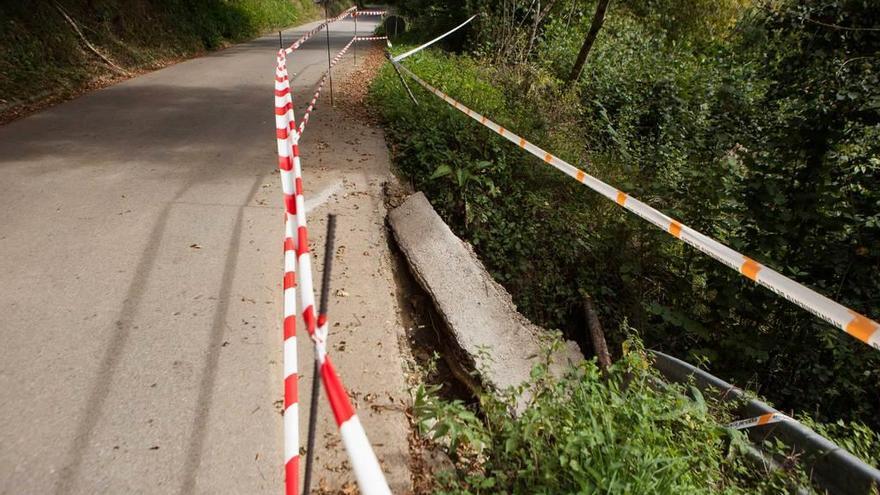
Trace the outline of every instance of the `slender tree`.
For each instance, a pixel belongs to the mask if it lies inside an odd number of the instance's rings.
[[[611,0],[599,0],[597,4],[596,10],[589,30],[582,45],[574,66],[568,78],[568,83],[572,84],[579,78],[588,55],[595,40],[604,22],[605,13]]]

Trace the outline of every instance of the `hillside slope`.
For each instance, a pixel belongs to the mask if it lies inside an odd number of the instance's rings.
[[[102,86],[135,73],[158,68],[202,52],[220,48],[234,42],[250,38],[270,29],[305,21],[319,16],[315,3],[309,0],[61,0],[34,2],[5,2],[0,5],[0,93],[0,122],[9,121],[32,110],[79,94],[88,88]],[[122,70],[115,69],[87,46],[77,30],[97,51]]]

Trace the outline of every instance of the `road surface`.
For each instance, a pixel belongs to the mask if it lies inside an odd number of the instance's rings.
[[[274,34],[105,88],[0,128],[0,315],[0,493],[278,493],[282,490],[281,349],[282,202],[276,169],[272,83],[278,37]],[[361,418],[396,493],[409,489],[407,427],[402,405],[406,397],[398,344],[401,334],[383,219],[382,182],[390,176],[382,132],[322,102],[301,142],[315,260],[322,260],[323,218],[329,210],[340,214],[334,288],[340,292],[331,305],[331,352],[341,376],[361,408]],[[353,480],[327,404],[322,397],[316,484],[333,492]],[[326,41],[322,32],[289,59],[298,116],[326,66]],[[301,403],[308,400],[312,356],[311,346],[300,337]],[[331,51],[335,53],[353,36],[351,20],[332,25]],[[314,26],[314,22],[285,32],[286,42]],[[361,19],[360,32],[371,31],[375,23]],[[349,54],[339,65],[341,72],[353,62]],[[300,409],[304,442],[306,409]]]

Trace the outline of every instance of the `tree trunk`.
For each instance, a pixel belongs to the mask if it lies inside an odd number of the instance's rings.
[[[598,0],[597,7],[590,28],[586,36],[568,80],[569,84],[575,83],[580,76],[587,57],[596,38],[603,24],[606,11],[610,0]]]
[[[585,314],[595,355],[596,355],[600,369],[605,373],[611,365],[611,359],[605,339],[603,330],[599,321],[597,313],[591,299],[588,295],[584,295],[584,304]]]

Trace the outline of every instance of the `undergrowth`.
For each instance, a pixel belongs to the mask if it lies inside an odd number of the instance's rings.
[[[876,430],[878,360],[873,351],[841,333],[625,212],[486,129],[410,81],[419,105],[412,105],[392,67],[386,66],[371,87],[370,102],[383,117],[396,168],[422,192],[459,237],[469,240],[493,276],[510,291],[521,312],[540,325],[564,329],[572,339],[583,335],[581,300],[586,293],[601,301],[606,328],[631,317],[648,346],[671,351],[741,386],[752,389],[871,465],[880,463],[880,435]],[[745,67],[728,72],[686,52],[673,60],[682,72],[668,73],[670,62],[658,54],[647,56],[630,45],[644,42],[638,33],[624,33],[627,41],[596,55],[602,65],[585,76],[590,85],[566,92],[548,67],[501,67],[478,57],[426,49],[404,62],[415,73],[466,105],[602,179],[742,250],[745,244],[738,236],[743,223],[738,193],[755,185],[742,157],[748,150],[726,145],[736,142],[735,128],[759,114],[764,89],[760,80],[732,81],[753,68]],[[511,404],[483,396],[481,410],[472,410],[460,403],[437,401],[426,388],[419,392],[420,411],[453,444],[458,468],[444,481],[447,492],[665,492],[648,484],[657,475],[670,484],[669,493],[718,491],[779,493],[793,480],[803,482],[802,472],[756,478],[743,456],[730,456],[740,436],[713,425],[724,421],[703,415],[693,431],[676,422],[631,422],[631,408],[659,413],[693,409],[676,395],[632,388],[632,405],[614,401],[620,390],[595,379],[590,363],[577,379],[570,376],[538,394],[547,400],[516,420],[504,413]],[[645,449],[667,464],[642,464],[640,448],[613,443],[605,459],[590,458],[596,439],[630,438],[672,448],[681,444],[683,460],[654,445]],[[606,486],[582,466],[596,462],[604,470]],[[595,433],[597,425],[617,420],[622,431]],[[611,330],[612,350],[624,343],[627,333]],[[661,467],[686,474],[670,482]],[[609,466],[626,473],[626,480],[613,478]],[[763,446],[784,455],[781,443]],[[685,431],[699,442],[678,437]],[[574,417],[583,410],[589,421]],[[411,47],[396,44],[401,53]],[[737,114],[730,107],[746,106]]]
[[[535,44],[534,57],[513,65],[493,58],[493,47],[472,43],[472,52],[455,56],[432,48],[407,58],[405,64],[421,77],[476,110],[615,187],[780,272],[866,315],[879,315],[880,218],[876,208],[880,181],[877,58],[872,56],[880,42],[876,31],[817,28],[803,20],[808,15],[841,25],[876,26],[876,12],[861,2],[815,2],[757,2],[725,37],[699,43],[669,38],[661,29],[619,9],[607,21],[580,80],[571,87],[563,81],[589,20],[589,9],[546,21]],[[412,105],[393,70],[387,66],[371,87],[371,101],[384,119],[396,166],[429,200],[457,234],[471,243],[495,279],[505,286],[524,315],[546,328],[558,328],[584,345],[584,295],[594,298],[605,326],[614,330],[625,319],[639,329],[647,345],[702,365],[716,375],[769,398],[782,410],[806,414],[822,423],[862,424],[880,432],[880,353],[632,215],[506,141],[411,82],[420,105]],[[610,330],[612,348],[618,347],[626,335]],[[503,22],[486,15],[482,25]]]
[[[809,487],[808,477],[794,464],[783,470],[769,470],[746,454],[747,438],[740,432],[719,426],[719,417],[724,417],[727,405],[704,398],[694,386],[662,385],[637,339],[627,341],[627,352],[603,375],[592,360],[556,378],[540,365],[533,368],[530,405],[518,416],[512,415],[518,397],[527,387],[480,396],[480,411],[473,410],[460,401],[448,401],[437,398],[437,387],[420,387],[416,392],[414,408],[420,433],[430,438],[450,456],[455,469],[439,474],[437,493],[597,493],[640,494],[769,493],[793,492],[796,486]]]
[[[160,67],[172,61],[253,37],[272,28],[284,27],[313,18],[319,14],[312,0],[162,0],[158,1],[136,0],[60,0],[56,3],[74,20],[90,43],[115,63],[130,72]],[[119,75],[87,49],[52,0],[33,2],[1,2],[0,12],[0,108],[9,109],[46,98],[57,99],[76,94],[96,80]]]

